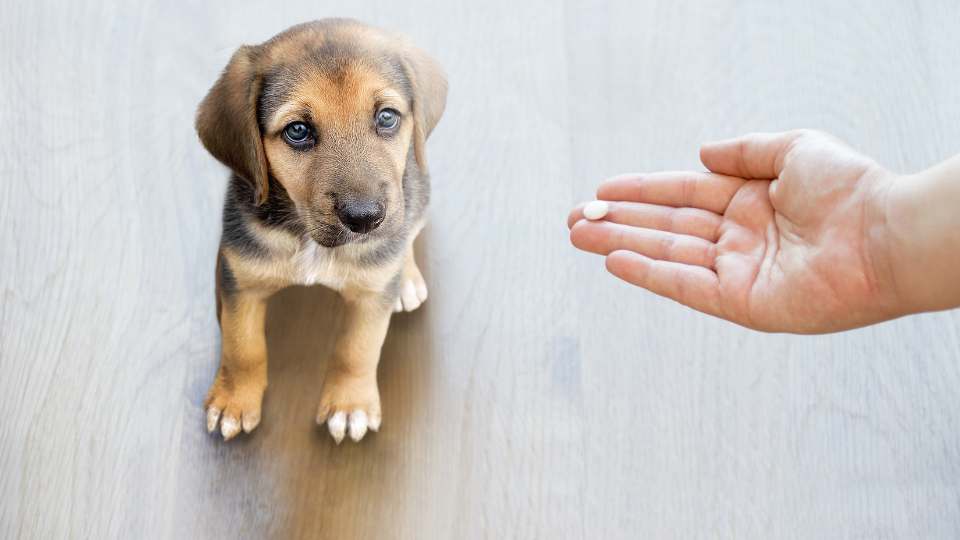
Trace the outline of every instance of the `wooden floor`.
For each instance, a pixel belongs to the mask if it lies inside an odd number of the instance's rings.
[[[840,335],[809,337],[758,334],[703,316],[617,281],[604,272],[602,259],[572,250],[564,223],[568,207],[591,196],[598,181],[618,172],[696,167],[699,142],[749,131],[813,126],[834,132],[897,171],[914,171],[960,151],[960,8],[955,0],[811,3],[612,1],[283,2],[272,8],[239,2],[3,2],[0,14],[0,538],[793,538],[960,538],[960,312],[929,314]],[[265,39],[294,22],[339,14],[404,31],[447,66],[451,89],[447,112],[429,145],[435,202],[419,251],[432,294],[422,310],[394,318],[379,371],[385,414],[383,430],[359,444],[336,445],[312,424],[323,368],[341,317],[341,302],[327,290],[289,289],[271,301],[268,328],[271,384],[260,429],[227,445],[206,433],[201,402],[214,373],[219,346],[213,303],[213,269],[226,171],[201,148],[191,125],[195,107],[236,46]]]

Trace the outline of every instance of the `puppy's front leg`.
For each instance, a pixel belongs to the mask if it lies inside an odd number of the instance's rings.
[[[387,331],[392,310],[392,297],[388,298],[382,293],[362,292],[345,295],[346,304],[344,330],[339,337],[325,377],[316,419],[319,425],[327,423],[329,431],[339,445],[348,430],[351,439],[358,442],[368,430],[377,431],[381,421],[380,398],[377,383],[377,369],[381,350]]]
[[[394,311],[398,312],[405,311],[413,311],[419,307],[427,298],[428,293],[426,284],[424,279],[415,260],[413,244],[408,247],[404,258],[404,262],[401,276],[400,293],[395,303]]]
[[[262,398],[267,384],[267,355],[265,333],[266,294],[250,291],[238,291],[228,296],[221,295],[220,318],[222,338],[221,362],[215,380],[208,393],[205,404],[208,430],[212,432],[217,429],[218,418],[224,440],[229,440],[239,433],[241,429],[249,434],[260,422]]]

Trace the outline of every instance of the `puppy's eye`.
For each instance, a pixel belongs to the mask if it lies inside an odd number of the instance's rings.
[[[288,143],[295,148],[301,149],[312,144],[312,135],[311,128],[304,122],[297,121],[289,124],[283,129],[283,137]]]
[[[399,125],[400,114],[395,109],[386,108],[379,111],[376,116],[376,120],[377,128],[381,130],[393,130]]]

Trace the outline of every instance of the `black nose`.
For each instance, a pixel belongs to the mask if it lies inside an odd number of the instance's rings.
[[[352,231],[358,233],[367,233],[377,228],[383,221],[385,214],[385,208],[381,203],[371,200],[360,200],[358,201],[339,201],[336,205],[336,212],[339,219],[344,225]]]

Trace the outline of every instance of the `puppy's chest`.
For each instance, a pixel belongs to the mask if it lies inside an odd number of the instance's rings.
[[[357,273],[355,266],[343,257],[338,256],[330,250],[324,248],[313,242],[305,242],[289,261],[289,269],[290,279],[296,284],[308,286],[317,285],[323,285],[332,289],[341,290],[351,281],[355,280]]]

